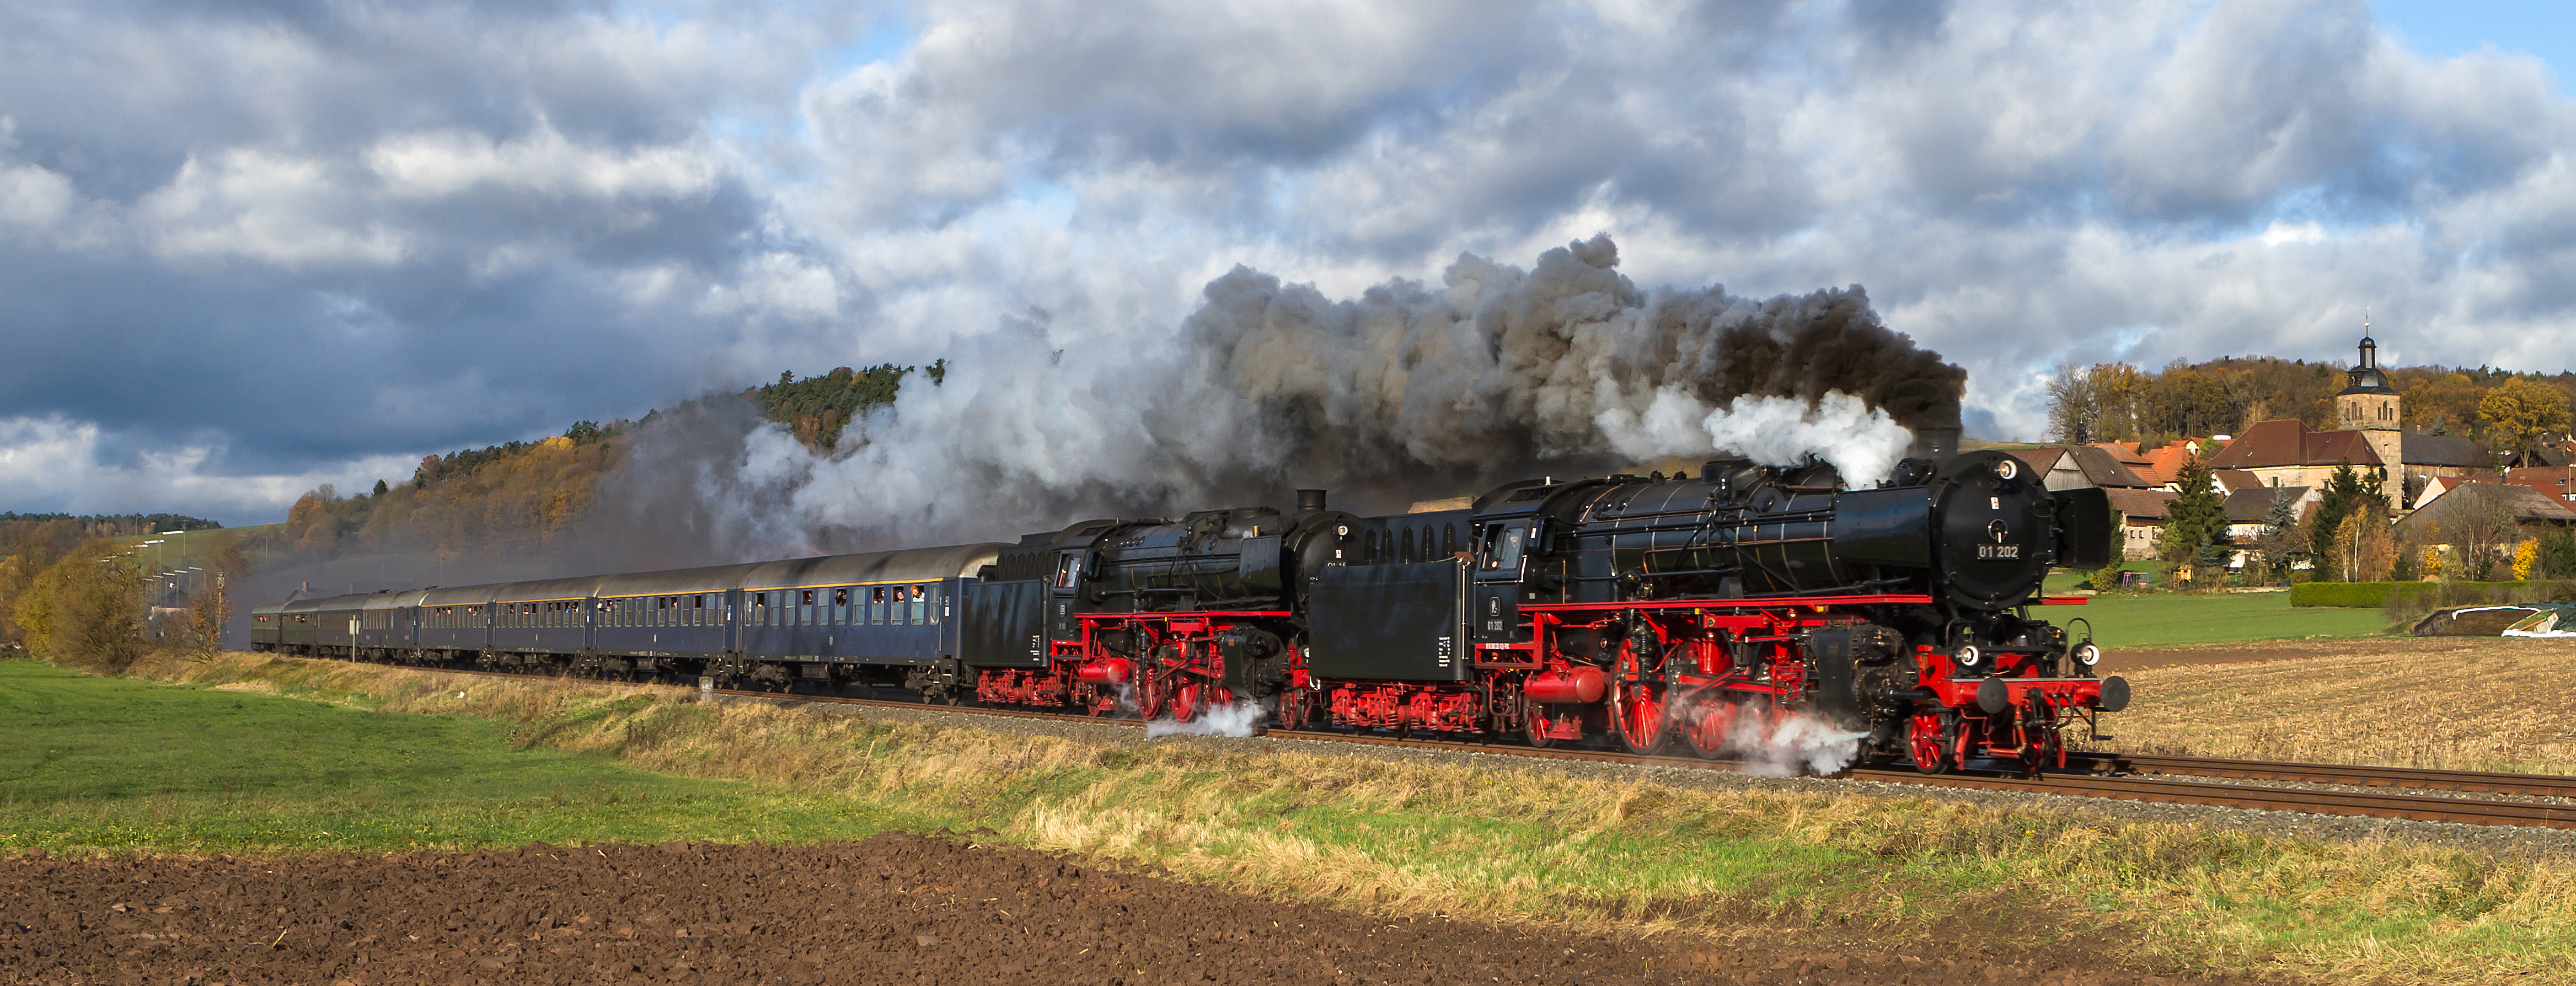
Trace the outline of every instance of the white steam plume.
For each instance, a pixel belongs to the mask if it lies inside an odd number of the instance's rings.
[[[895,403],[850,424],[837,455],[812,454],[775,426],[750,426],[727,440],[703,441],[724,429],[699,426],[683,449],[635,455],[607,492],[658,527],[706,538],[705,561],[1005,537],[1086,517],[1160,515],[1213,506],[1282,502],[1292,487],[1329,487],[1344,510],[1399,509],[1412,499],[1473,493],[1541,471],[1572,475],[1688,450],[1725,449],[1784,464],[1810,452],[1834,462],[1855,485],[1884,475],[1909,425],[1953,415],[1965,373],[1879,323],[1858,286],[1756,301],[1718,287],[1642,290],[1616,271],[1617,247],[1605,236],[1546,251],[1530,271],[1463,254],[1435,286],[1399,278],[1343,301],[1241,266],[1207,285],[1204,305],[1175,330],[1059,326],[1040,312],[954,344],[944,385],[910,377]]]
[[[1642,414],[1617,405],[1603,410],[1595,419],[1605,439],[1622,454],[1636,461],[1714,451],[1739,455],[1767,465],[1793,466],[1811,454],[1835,466],[1847,480],[1863,483],[1887,476],[1908,450],[1912,435],[1884,412],[1840,391],[1828,392],[1813,404],[1790,397],[1740,395],[1723,408],[1712,408],[1676,387],[1660,388]]]
[[[1266,718],[1268,710],[1256,701],[1242,700],[1227,706],[1207,709],[1186,723],[1167,717],[1146,723],[1146,737],[1153,738],[1170,735],[1217,735],[1240,738],[1253,736]]]
[[[1859,742],[1869,733],[1845,730],[1823,717],[1793,712],[1780,716],[1775,722],[1766,716],[1751,715],[1739,717],[1727,743],[1744,757],[1746,772],[1762,776],[1835,775],[1851,765],[1859,757]]]

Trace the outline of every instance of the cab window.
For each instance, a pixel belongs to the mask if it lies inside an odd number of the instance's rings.
[[[1480,567],[1482,571],[1496,574],[1515,573],[1520,569],[1526,531],[1518,525],[1495,525],[1487,529]]]

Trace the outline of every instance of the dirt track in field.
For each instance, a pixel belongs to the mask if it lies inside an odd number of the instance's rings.
[[[1681,936],[1633,939],[1420,917],[1388,920],[1328,907],[1283,903],[1144,876],[1105,872],[1047,854],[912,835],[888,835],[853,844],[783,848],[724,845],[554,848],[436,856],[335,855],[264,859],[0,860],[0,982],[252,984],[703,982],[744,983],[1576,983],[2129,984],[2173,982],[2078,965],[1720,946]]]

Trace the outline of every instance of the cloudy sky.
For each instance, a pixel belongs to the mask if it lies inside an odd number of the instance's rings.
[[[1211,281],[1240,263],[1342,298],[1394,277],[1434,280],[1462,251],[1525,267],[1544,249],[1608,231],[1634,281],[1764,296],[1860,283],[1887,322],[1970,369],[1971,428],[1997,438],[2039,434],[2036,371],[2069,357],[2154,363],[2235,353],[2344,357],[2368,304],[2389,360],[2567,369],[2576,292],[2576,118],[2562,81],[2576,20],[2562,5],[2279,0],[2211,3],[1735,2],[1088,3],[1003,0],[866,5],[275,0],[222,4],[4,2],[0,24],[0,510],[179,511],[241,524],[274,520],[313,484],[404,480],[421,454],[547,434],[798,370],[935,359],[993,331],[1041,331],[1061,347],[1174,332]]]

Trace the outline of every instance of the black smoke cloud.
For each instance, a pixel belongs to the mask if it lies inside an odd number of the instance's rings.
[[[1241,266],[1205,286],[1202,306],[1172,331],[1059,337],[1041,314],[967,342],[941,387],[916,378],[893,405],[852,424],[839,454],[813,454],[777,427],[714,410],[647,434],[604,498],[695,561],[1012,537],[1088,516],[1168,516],[1204,507],[1283,502],[1291,488],[1326,486],[1346,510],[1398,510],[1414,499],[1471,494],[1536,471],[1580,474],[1659,455],[1735,452],[1785,464],[1818,454],[1856,476],[1882,476],[1906,441],[1905,425],[1954,413],[1965,373],[1880,323],[1859,286],[1756,301],[1710,287],[1642,289],[1617,271],[1618,249],[1606,235],[1545,251],[1530,270],[1462,254],[1434,285],[1399,278],[1345,300]]]

